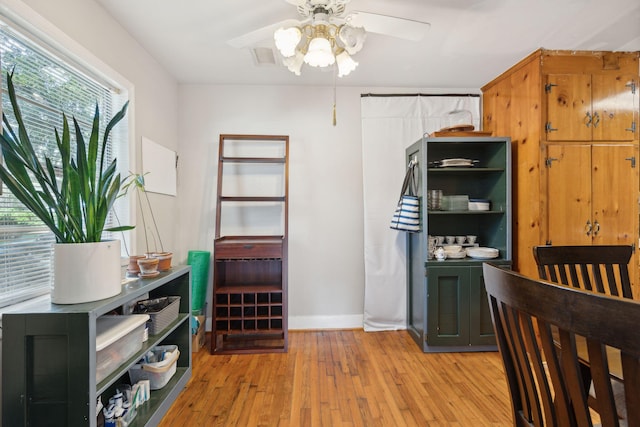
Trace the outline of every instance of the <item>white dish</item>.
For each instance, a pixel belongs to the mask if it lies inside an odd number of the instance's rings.
[[[466,249],[466,252],[469,257],[476,259],[493,259],[499,257],[499,250],[494,248],[482,247],[474,247]]]
[[[467,255],[465,251],[463,251],[465,250],[454,253],[451,253],[447,252],[446,255],[447,259],[461,259],[466,257]]]
[[[444,159],[440,161],[440,167],[471,167],[478,162],[471,159],[455,158],[450,158],[448,159]]]

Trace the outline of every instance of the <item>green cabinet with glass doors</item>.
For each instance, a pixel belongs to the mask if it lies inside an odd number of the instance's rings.
[[[417,344],[426,352],[496,350],[496,345],[482,273],[482,262],[491,262],[506,268],[511,268],[511,142],[509,137],[451,137],[422,138],[406,149],[407,163],[411,160],[417,161],[416,176],[418,184],[418,195],[421,199],[421,233],[407,233],[407,328]],[[498,251],[497,257],[485,258],[483,254],[439,261],[429,251],[429,237],[464,236],[477,236],[474,243],[462,242],[463,250],[471,248],[492,248]],[[469,210],[464,206],[453,206],[444,201],[438,209],[428,209],[428,190],[442,190],[443,197],[462,196],[489,202],[489,209]],[[448,162],[456,166],[441,167]],[[448,245],[445,239],[443,247]]]

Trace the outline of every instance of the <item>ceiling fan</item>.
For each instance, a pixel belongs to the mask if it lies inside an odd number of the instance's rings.
[[[351,0],[284,0],[296,7],[302,18],[301,20],[289,19],[255,30],[226,42],[230,45],[237,48],[252,47],[265,40],[272,38],[283,58],[283,63],[298,76],[303,63],[316,67],[327,67],[337,63],[338,76],[342,77],[351,72],[358,64],[350,57],[362,48],[367,32],[380,34],[413,41],[422,40],[431,25],[425,22],[379,14],[360,11],[355,11],[345,14],[345,7]]]

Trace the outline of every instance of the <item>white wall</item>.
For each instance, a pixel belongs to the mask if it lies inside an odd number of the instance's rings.
[[[180,165],[178,170],[180,199],[179,213],[180,235],[177,241],[182,245],[195,245],[179,247],[181,253],[194,249],[212,251],[215,223],[216,172],[219,135],[223,133],[290,135],[289,272],[289,329],[309,329],[362,327],[364,295],[364,263],[362,162],[360,97],[361,93],[478,93],[477,89],[422,89],[337,87],[337,127],[332,124],[333,87],[273,86],[227,86],[181,85],[179,92]],[[402,176],[391,176],[384,170],[379,170],[384,177],[401,183]],[[394,208],[391,204],[387,213],[391,219]]]
[[[362,220],[362,164],[359,89],[339,88],[337,95],[337,126],[332,126],[333,89],[329,87],[257,86],[212,86],[186,85],[180,87],[179,106],[180,153],[179,179],[180,203],[179,209],[181,253],[191,249],[212,250],[215,222],[217,153],[220,133],[290,135],[289,222],[289,328],[358,327],[362,325],[364,279]]]
[[[128,115],[133,118],[134,139],[135,143],[132,166],[134,172],[141,172],[141,138],[144,136],[172,150],[178,150],[178,127],[177,123],[178,91],[177,80],[166,72],[99,4],[91,0],[0,0],[0,4],[25,4],[29,7],[126,79],[134,86],[134,92],[129,94],[132,102]],[[176,197],[154,194],[150,194],[151,202],[160,227],[165,248],[176,247],[175,219],[178,201]],[[136,253],[141,253],[145,251],[140,217],[138,216],[137,238]],[[176,253],[176,259],[186,259],[186,254]]]

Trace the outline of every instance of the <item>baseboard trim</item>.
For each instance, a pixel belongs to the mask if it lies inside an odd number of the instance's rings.
[[[288,330],[314,330],[337,329],[352,329],[357,328],[362,329],[363,325],[363,315],[339,315],[335,316],[289,316],[288,321]]]

